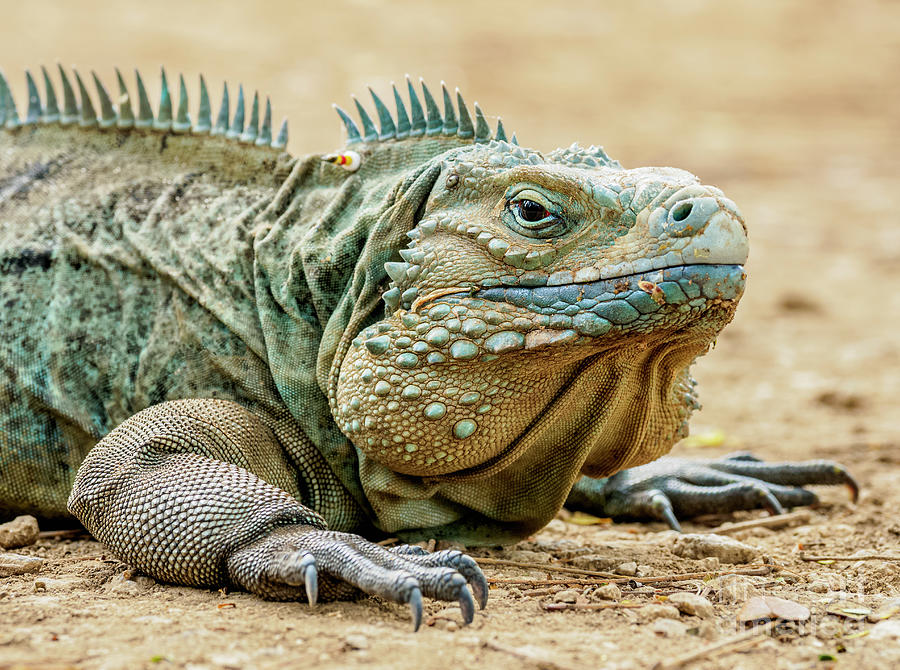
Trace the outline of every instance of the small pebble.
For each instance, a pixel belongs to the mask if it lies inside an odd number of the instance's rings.
[[[676,637],[685,635],[687,627],[683,622],[667,618],[658,618],[651,623],[650,630],[656,634],[663,637]]]
[[[575,603],[579,595],[579,592],[573,589],[567,589],[553,594],[553,601],[561,603]]]
[[[22,515],[6,523],[0,524],[0,548],[7,549],[15,549],[34,544],[38,537],[39,529],[38,523],[35,517],[28,515]]]
[[[622,595],[621,589],[614,583],[609,583],[595,589],[593,595],[599,598],[607,600],[617,601],[621,599]]]
[[[759,554],[757,549],[744,543],[725,536],[710,533],[708,534],[685,534],[675,538],[672,547],[673,553],[684,558],[701,559],[713,556],[723,563],[736,564],[741,564],[753,561]]]
[[[720,602],[732,604],[744,602],[751,597],[757,595],[758,590],[752,580],[742,575],[726,575],[718,578],[711,583],[711,587],[715,591],[717,598]]]
[[[653,575],[653,569],[651,566],[644,564],[638,564],[635,576],[639,578],[642,577],[649,577]]]
[[[637,573],[637,566],[636,562],[632,561],[628,561],[620,564],[617,566],[615,572],[618,574],[625,576],[635,576]]]
[[[806,607],[795,602],[773,596],[756,596],[749,599],[737,614],[737,621],[744,623],[764,619],[783,619],[791,621],[807,621],[810,617],[810,610]]]
[[[613,569],[617,564],[617,559],[596,554],[589,554],[575,557],[571,561],[571,565],[580,569],[605,572]]]
[[[369,641],[366,636],[359,634],[352,634],[346,636],[344,641],[345,647],[351,650],[361,650],[369,648]]]
[[[715,613],[712,603],[705,598],[694,593],[686,592],[677,592],[668,596],[667,602],[677,608],[680,612],[691,615],[695,615],[704,618],[709,618],[713,617]]]
[[[0,577],[5,577],[30,573],[35,573],[39,571],[43,565],[43,560],[40,558],[11,553],[0,553]]]
[[[699,560],[700,566],[700,570],[712,572],[719,570],[721,566],[718,557],[714,556],[710,556]]]
[[[508,550],[503,556],[505,560],[518,561],[516,562],[539,563],[543,564],[551,562],[552,557],[550,553],[525,550]]]
[[[828,583],[822,580],[816,580],[809,583],[808,590],[817,593],[826,593],[829,591],[829,587]]]

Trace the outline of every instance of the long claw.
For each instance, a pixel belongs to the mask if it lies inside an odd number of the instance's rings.
[[[480,609],[484,609],[487,603],[489,587],[487,580],[483,573],[480,570],[472,576],[469,583],[472,587],[475,597]]]
[[[651,496],[651,506],[661,520],[665,521],[670,527],[673,530],[680,533],[682,529],[675,515],[671,500],[663,493],[658,491]]]
[[[318,598],[318,574],[314,559],[313,558],[304,570],[304,581],[305,589],[309,605],[313,607],[316,603]]]
[[[765,507],[771,515],[779,515],[785,512],[784,508],[772,492],[761,486],[759,490],[761,496],[764,500]]]
[[[471,624],[474,619],[475,609],[475,603],[469,590],[464,586],[460,589],[459,604],[462,612],[463,620],[466,625]]]
[[[860,488],[858,483],[854,477],[848,472],[844,470],[845,481],[845,485],[849,490],[851,494],[851,499],[853,503],[856,503],[858,500]]]
[[[413,620],[413,631],[417,632],[421,624],[423,609],[423,604],[421,592],[418,587],[414,587],[410,592],[408,602],[411,612]]]

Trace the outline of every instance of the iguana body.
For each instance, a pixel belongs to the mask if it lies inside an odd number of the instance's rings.
[[[44,107],[30,78],[28,123],[20,123],[4,81],[0,91],[0,252],[0,510],[60,517],[70,513],[127,561],[163,580],[200,585],[235,584],[269,597],[315,597],[317,573],[332,598],[359,588],[420,606],[420,594],[461,600],[470,617],[469,580],[482,603],[487,591],[476,565],[458,551],[426,555],[404,548],[390,552],[338,531],[495,544],[526,536],[546,524],[565,502],[609,514],[651,514],[674,522],[674,511],[811,502],[813,494],[784,485],[850,481],[834,464],[771,466],[739,459],[686,470],[689,483],[639,468],[601,479],[660,457],[684,433],[695,402],[688,367],[731,318],[743,290],[747,240],[739,210],[720,191],[677,169],[623,169],[600,149],[574,147],[544,155],[493,136],[476,105],[476,121],[444,91],[443,114],[424,89],[425,110],[410,85],[410,116],[395,89],[396,117],[376,98],[380,131],[361,108],[363,132],[342,112],[353,153],[295,159],[272,148],[269,111],[260,129],[256,98],[245,126],[242,94],[234,118],[225,104],[213,128],[204,84],[197,124],[191,129],[184,90],[174,121],[167,87],[155,120],[140,84],[136,115],[123,85],[118,113],[99,87],[99,120],[79,78],[80,109],[66,80],[61,111],[49,83]]]

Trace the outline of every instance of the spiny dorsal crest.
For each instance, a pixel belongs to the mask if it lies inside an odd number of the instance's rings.
[[[258,94],[254,93],[250,111],[250,120],[245,125],[245,103],[243,87],[239,87],[235,116],[231,116],[227,83],[223,88],[222,102],[216,123],[212,124],[212,110],[204,77],[200,75],[200,100],[196,124],[191,122],[187,90],[183,76],[179,76],[179,94],[175,116],[165,69],[161,69],[161,92],[158,113],[154,116],[141,75],[135,70],[137,90],[136,111],[121,72],[115,68],[120,93],[115,105],[103,84],[95,73],[91,72],[99,103],[99,117],[81,75],[73,69],[78,92],[78,100],[66,71],[58,65],[63,96],[61,109],[47,68],[41,67],[45,89],[45,102],[42,103],[35,80],[29,71],[25,72],[28,91],[28,105],[24,120],[20,120],[7,80],[0,71],[0,125],[10,129],[29,124],[56,124],[64,126],[75,124],[87,128],[93,127],[126,129],[135,128],[147,131],[217,135],[242,143],[282,150],[287,144],[287,120],[283,121],[276,138],[272,139],[271,104],[267,97],[261,125]]]
[[[455,93],[456,105],[445,83],[441,82],[443,97],[443,114],[425,82],[420,79],[424,108],[408,74],[406,78],[410,113],[396,85],[392,84],[396,115],[392,114],[388,107],[373,90],[369,88],[379,122],[378,128],[365,108],[354,96],[353,98],[363,129],[338,105],[333,106],[345,125],[348,145],[407,138],[445,136],[480,143],[486,143],[493,139],[506,141],[507,137],[501,120],[498,117],[497,130],[493,133],[482,110],[476,101],[474,105],[474,121],[458,88]],[[510,142],[517,144],[514,134]]]
[[[603,147],[592,145],[586,148],[581,146],[574,142],[572,145],[566,148],[557,149],[547,155],[547,158],[552,161],[565,162],[575,166],[592,167],[605,166],[621,168],[621,164],[607,155]]]

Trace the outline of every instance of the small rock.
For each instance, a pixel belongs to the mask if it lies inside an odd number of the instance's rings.
[[[133,573],[127,573],[115,575],[107,581],[103,588],[107,593],[126,594],[138,594],[146,591],[156,583],[150,578],[142,575],[134,576],[130,579],[127,576]]]
[[[17,517],[11,521],[0,525],[0,548],[7,549],[13,549],[31,545],[37,540],[39,531],[38,523],[35,517],[27,515]]]
[[[613,569],[618,562],[618,559],[596,554],[589,554],[575,557],[571,560],[571,565],[580,569],[605,572]]]
[[[817,593],[826,593],[829,591],[829,587],[828,583],[822,580],[815,580],[810,582],[808,586],[808,590]]]
[[[599,598],[607,600],[617,601],[621,599],[622,595],[621,589],[614,583],[609,583],[595,589],[593,594]]]
[[[670,618],[658,618],[651,623],[650,630],[656,634],[663,637],[676,637],[685,635],[687,628],[685,624],[680,621],[674,620]]]
[[[710,641],[715,640],[718,636],[718,631],[715,625],[709,621],[701,621],[697,624],[689,627],[686,632],[691,635]]]
[[[782,619],[792,621],[807,621],[810,617],[810,610],[804,606],[788,600],[772,596],[755,596],[748,600],[738,613],[737,618],[738,622],[745,623],[762,619]]]
[[[829,604],[826,609],[826,613],[852,620],[858,621],[862,621],[872,614],[872,610],[861,603],[847,600],[841,600]]]
[[[369,648],[369,641],[366,636],[359,634],[346,635],[344,642],[346,648],[352,650],[361,650]]]
[[[637,573],[637,566],[636,562],[632,561],[628,561],[620,564],[616,568],[616,573],[625,576],[635,576]]]
[[[719,571],[720,567],[720,562],[717,556],[709,556],[699,560],[700,565],[698,566],[700,570],[711,572]]]
[[[900,641],[900,620],[885,620],[876,624],[871,628],[870,639],[879,639]]]
[[[647,623],[661,618],[670,619],[680,619],[680,612],[676,607],[669,605],[655,604],[639,608],[637,611],[641,621]]]
[[[650,565],[638,564],[636,571],[635,576],[639,578],[644,577],[648,577],[652,576],[653,569]]]
[[[830,644],[836,637],[843,636],[844,632],[844,626],[842,622],[834,619],[827,619],[823,618],[816,622],[814,629],[814,634],[818,639]]]
[[[668,596],[667,602],[675,607],[682,613],[698,616],[702,618],[709,618],[713,617],[715,613],[712,603],[705,598],[696,594],[688,592],[677,592]]]
[[[44,561],[40,558],[11,553],[0,553],[0,578],[5,577],[30,573],[37,573],[41,568]]]
[[[575,603],[580,595],[579,592],[573,589],[567,589],[553,594],[553,601],[563,603]]]
[[[726,575],[718,578],[712,584],[714,590],[719,601],[725,603],[741,603],[756,595],[758,590],[753,582],[745,576],[739,575]]]
[[[552,557],[549,553],[524,550],[511,550],[506,552],[505,551],[504,559],[514,561],[532,563],[539,563],[544,564],[550,562]]]
[[[884,603],[868,616],[867,619],[870,623],[875,623],[894,616],[900,613],[900,599],[894,599]]]
[[[684,558],[699,559],[710,557],[715,557],[723,563],[736,564],[748,563],[754,560],[759,553],[756,548],[728,537],[712,533],[708,534],[685,534],[675,538],[672,549],[673,553]]]

